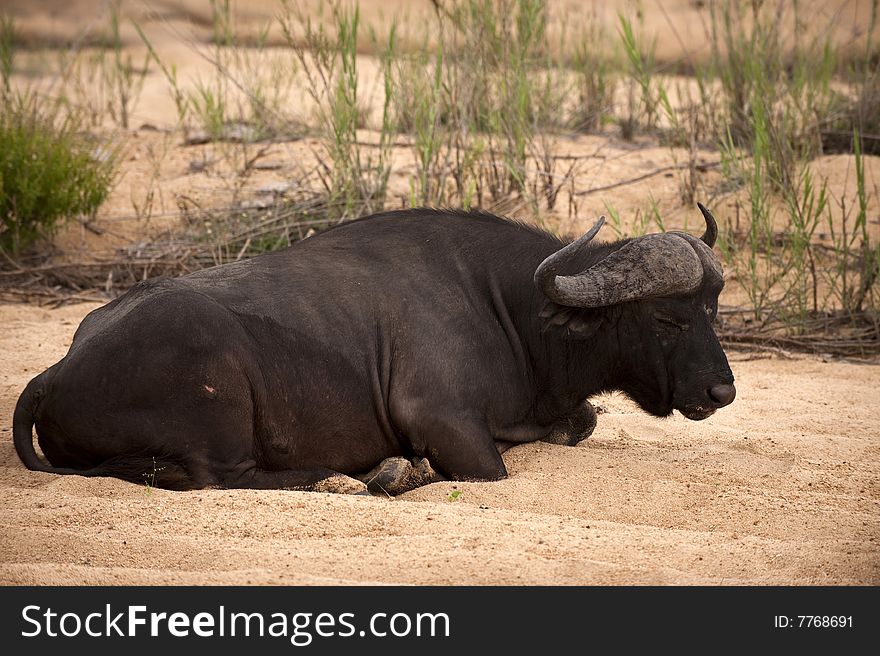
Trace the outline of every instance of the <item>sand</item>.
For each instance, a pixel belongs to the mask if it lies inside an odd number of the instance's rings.
[[[598,398],[605,408],[593,437],[575,448],[534,443],[514,448],[503,455],[511,477],[500,482],[432,484],[393,499],[285,491],[210,490],[174,493],[111,479],[44,474],[25,471],[11,445],[11,419],[15,401],[28,379],[63,356],[79,321],[95,304],[79,304],[54,310],[19,304],[2,304],[0,314],[0,584],[14,584],[854,584],[880,584],[880,485],[880,370],[879,366],[801,357],[788,359],[736,352],[730,354],[739,393],[735,403],[700,423],[676,415],[665,420],[649,417],[619,395]]]

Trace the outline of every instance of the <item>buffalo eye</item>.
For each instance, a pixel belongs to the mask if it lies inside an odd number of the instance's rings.
[[[669,315],[657,313],[653,317],[660,323],[673,327],[681,331],[685,331],[689,329],[689,324],[673,317]]]

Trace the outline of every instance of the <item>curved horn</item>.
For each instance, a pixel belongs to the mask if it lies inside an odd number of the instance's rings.
[[[605,222],[605,216],[601,215],[592,228],[580,238],[547,257],[537,268],[534,275],[535,285],[547,296],[552,299],[555,287],[554,282],[562,265],[569,261],[580,249],[594,238]]]
[[[710,248],[713,247],[717,239],[718,233],[718,229],[716,221],[714,217],[706,207],[700,203],[696,203],[705,220],[706,224],[706,230],[700,239]]]
[[[572,244],[546,259],[536,271],[535,281],[549,299],[560,305],[576,307],[603,307],[634,300],[660,296],[684,295],[697,291],[703,279],[704,265],[695,249],[684,236],[674,233],[649,235],[630,241],[585,271],[571,276],[557,275],[555,264],[561,259],[568,259],[564,253]],[[586,236],[577,242],[586,241]]]

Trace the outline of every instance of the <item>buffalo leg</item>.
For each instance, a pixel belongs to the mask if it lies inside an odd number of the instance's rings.
[[[366,485],[360,481],[340,473],[327,469],[303,470],[264,470],[252,468],[239,477],[227,482],[224,487],[228,488],[249,489],[279,489],[324,492],[347,494],[367,494]]]
[[[511,448],[520,444],[519,442],[515,442],[503,440],[495,440],[496,448],[501,455]]]
[[[437,421],[430,435],[426,436],[426,450],[436,470],[454,480],[499,480],[507,477],[507,471],[495,442],[486,427],[478,421],[454,424]]]
[[[415,393],[417,400],[407,397],[392,398],[390,406],[392,421],[406,438],[415,455],[429,458],[433,469],[447,478],[455,480],[499,480],[507,477],[507,471],[485,420],[468,412],[466,403],[440,407],[428,400],[432,398],[431,393]]]

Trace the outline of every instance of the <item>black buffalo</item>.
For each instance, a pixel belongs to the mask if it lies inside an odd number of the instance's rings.
[[[712,215],[700,205],[708,228],[701,239],[675,231],[611,243],[590,243],[603,221],[572,244],[526,225],[479,212],[412,210],[384,213],[336,227],[287,249],[180,277],[142,282],[84,319],[65,358],[28,383],[14,414],[14,445],[26,467],[39,471],[119,478],[169,488],[275,488],[364,492],[365,485],[395,493],[435,479],[492,480],[507,476],[500,453],[509,446],[539,440],[573,444],[589,434],[596,422],[589,396],[619,389],[650,413],[662,418],[676,409],[690,419],[703,419],[734,399],[733,375],[712,326],[723,281],[720,267],[711,250],[718,231]],[[38,458],[33,443],[33,427],[50,466]]]

